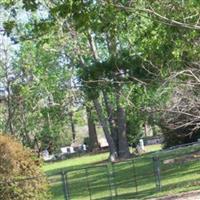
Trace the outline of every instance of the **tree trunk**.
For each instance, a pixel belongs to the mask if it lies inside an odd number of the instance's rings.
[[[92,101],[93,103],[98,116],[100,122],[104,132],[104,134],[108,143],[110,152],[110,157],[111,161],[115,161],[116,160],[118,156],[117,155],[116,148],[112,138],[110,134],[110,131],[107,124],[107,120],[104,116],[103,111],[99,102],[98,99],[95,99]],[[91,35],[90,31],[88,31],[88,36],[90,47],[91,48],[94,59],[97,60],[98,58],[97,52],[96,50],[94,41],[92,36]],[[84,60],[81,55],[80,51],[80,47],[77,42],[76,44],[77,48],[75,48],[75,52],[79,58],[83,68],[87,67],[86,66]],[[72,30],[68,24],[67,25],[70,31],[72,38],[77,41],[77,37],[73,30]]]
[[[118,117],[118,143],[119,147],[118,154],[120,159],[125,159],[130,158],[130,154],[129,147],[126,134],[126,119],[125,112],[123,108],[119,107],[117,111]]]
[[[102,113],[102,115],[98,117],[104,120],[101,123],[107,140],[109,144],[110,148],[111,155],[113,154],[115,158],[118,157],[121,159],[125,159],[130,157],[130,155],[128,143],[126,135],[126,119],[124,109],[120,107],[119,97],[116,98],[117,108],[117,120],[114,120],[114,119],[113,115],[114,111],[109,103],[107,95],[104,90],[103,95],[108,115],[108,121],[107,123],[107,119],[104,118],[103,113],[103,112],[98,110],[97,105],[95,106],[97,111],[97,112]],[[96,46],[93,38],[90,33],[88,34],[90,47],[95,61],[98,61],[98,55],[96,50]],[[108,43],[108,44],[110,55],[115,55],[116,53],[116,43],[114,35],[111,35],[109,39],[110,43]],[[114,121],[116,121],[118,126],[117,125],[118,129],[116,130],[115,131],[114,125]],[[109,128],[110,126],[110,129],[111,135],[106,133],[109,133]],[[109,127],[107,125],[109,122]]]
[[[117,131],[115,131],[116,135],[115,137],[115,141],[117,148],[118,158],[121,159],[126,159],[130,157],[129,147],[126,135],[126,117],[124,109],[121,107],[120,102],[120,92],[121,88],[119,84],[114,92],[115,92],[116,97],[117,115],[116,119],[115,117],[114,119],[117,126]],[[107,34],[107,44],[109,52],[110,55],[115,57],[117,53],[117,44],[115,35],[112,31],[108,33]],[[115,77],[114,73],[113,76],[114,77]]]
[[[69,115],[71,127],[72,134],[72,138],[73,142],[75,142],[76,136],[75,127],[73,117],[73,113],[71,112],[70,111]]]
[[[110,157],[111,161],[116,161],[118,157],[115,144],[110,134],[109,127],[107,123],[107,121],[105,117],[104,116],[102,108],[98,100],[94,99],[96,100],[93,100],[94,106],[96,110],[98,117],[102,127],[107,141],[109,146],[110,153]]]
[[[118,135],[117,130],[118,132],[117,128],[116,123],[117,125],[116,117],[115,115],[113,106],[110,104],[107,93],[103,90],[103,96],[106,109],[108,117],[108,121],[111,133],[111,135],[114,141],[116,147],[117,153],[118,151]]]
[[[12,102],[10,88],[10,84],[11,83],[7,82],[7,89],[8,95],[6,100],[8,112],[7,122],[6,129],[8,129],[11,135],[14,135],[13,126],[12,120],[13,118],[12,106]],[[6,77],[8,77],[7,74]]]
[[[21,120],[22,129],[21,127],[22,130],[21,130],[23,137],[23,143],[26,147],[27,146],[31,147],[31,139],[28,133],[26,120],[25,113],[26,113],[25,110],[24,100],[19,100],[19,105],[21,113],[20,112],[21,118],[20,116]]]
[[[117,92],[116,96],[117,112],[117,116],[118,134],[118,144],[119,146],[118,155],[120,159],[125,159],[130,158],[130,154],[128,142],[126,132],[126,116],[124,108],[120,105],[120,89],[119,89],[115,92]]]
[[[41,148],[41,144],[39,142],[37,137],[35,135],[34,140],[34,148],[37,154],[38,159],[39,158],[41,154],[42,149]]]
[[[152,125],[152,128],[153,136],[156,136],[157,134],[156,128],[155,125]]]
[[[115,142],[114,142],[112,137],[110,133],[112,132],[112,128],[110,126],[111,130],[110,128],[109,130],[108,121],[105,117],[103,113],[103,111],[100,104],[98,100],[93,100],[94,105],[100,122],[102,126],[105,136],[109,146],[110,152],[110,157],[111,161],[115,161],[118,157],[116,149]],[[93,37],[92,36],[90,31],[88,31],[88,38],[90,47],[93,57],[95,61],[98,61],[98,54],[96,48],[95,42]],[[104,98],[107,98],[107,96],[108,95],[104,94]],[[112,122],[110,124],[112,127]]]
[[[148,136],[148,132],[147,134],[148,130],[148,127],[147,122],[144,122],[144,134],[146,138]]]
[[[88,125],[89,141],[90,139],[89,146],[89,151],[92,151],[90,152],[94,151],[99,150],[99,148],[97,136],[96,129],[94,121],[92,114],[92,112],[91,107],[87,106],[86,107],[87,117]]]

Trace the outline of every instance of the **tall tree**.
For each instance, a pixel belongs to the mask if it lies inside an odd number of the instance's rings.
[[[148,110],[152,106],[152,102],[147,99],[153,97],[152,92],[156,96],[161,87],[172,74],[194,65],[194,61],[199,57],[199,50],[198,46],[199,34],[199,18],[198,1],[191,2],[171,1],[162,2],[158,1],[149,1],[145,0],[139,1],[69,1],[32,1],[22,2],[23,8],[32,12],[30,19],[25,28],[21,38],[32,39],[38,38],[48,39],[44,36],[51,34],[57,41],[62,43],[63,50],[68,58],[67,63],[74,67],[77,73],[76,78],[85,94],[93,103],[107,140],[109,144],[111,158],[115,159],[129,157],[128,143],[126,138],[127,134],[127,122],[134,113],[130,112],[131,107],[127,105],[125,93],[133,86],[138,89],[131,91],[140,93],[142,97],[130,98],[136,101],[140,99],[143,104],[138,103],[141,109],[134,108],[134,111],[138,113]],[[16,24],[11,20],[4,24],[7,32]],[[35,14],[39,7],[46,15],[41,17]],[[135,94],[131,94],[130,97],[134,97]],[[134,117],[134,119],[140,119],[140,117]],[[160,93],[159,98],[164,93]],[[156,102],[156,98],[152,99]]]

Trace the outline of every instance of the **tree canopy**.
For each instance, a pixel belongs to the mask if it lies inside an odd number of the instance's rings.
[[[2,32],[15,43],[19,43],[20,47],[13,64],[20,75],[12,84],[12,92],[23,98],[23,114],[25,122],[23,135],[29,132],[32,138],[35,121],[40,124],[40,128],[35,131],[36,137],[57,137],[58,133],[62,133],[71,118],[66,117],[64,110],[71,117],[73,108],[80,108],[89,105],[97,111],[93,116],[94,123],[98,120],[102,127],[110,149],[112,159],[130,157],[128,143],[136,142],[141,136],[141,130],[144,123],[172,129],[171,122],[176,126],[172,128],[177,131],[176,123],[168,120],[173,112],[183,112],[167,108],[176,88],[186,89],[183,85],[192,84],[195,97],[196,84],[199,85],[199,35],[200,31],[199,16],[199,1],[160,1],[140,0],[136,1],[126,0],[114,1],[76,0],[56,1],[30,0],[24,1],[4,0],[1,5],[5,14]],[[42,107],[38,104],[47,100],[52,100],[55,105]],[[177,119],[177,126],[181,122],[186,123],[183,116]],[[8,105],[17,103],[14,94]],[[20,108],[18,104],[14,109],[19,111]],[[167,117],[164,123],[162,115]],[[127,140],[127,136],[133,140]],[[188,128],[185,123],[184,129]],[[178,102],[182,105],[182,101]]]

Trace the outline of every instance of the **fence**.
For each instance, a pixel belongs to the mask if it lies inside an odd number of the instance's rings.
[[[200,145],[191,146],[175,149],[168,151],[161,151],[149,154],[126,161],[115,163],[106,163],[77,169],[61,170],[60,172],[51,174],[48,178],[52,191],[54,200],[114,200],[137,199],[149,198],[167,194],[196,189],[200,189]],[[30,177],[24,179],[16,180],[14,181],[19,183],[23,181],[32,182],[39,177]],[[0,182],[0,184],[10,184],[10,182]]]
[[[54,177],[50,177],[49,179],[55,191],[59,196],[55,195],[58,199],[73,200],[109,200],[142,199],[146,197],[151,197],[157,195],[164,195],[169,192],[178,192],[200,188],[200,165],[199,163],[200,155],[199,151],[200,147],[193,147],[183,151],[180,149],[167,152],[160,152],[157,156],[156,152],[152,158],[152,155],[140,157],[123,162],[115,163],[108,163],[84,168],[62,171]]]

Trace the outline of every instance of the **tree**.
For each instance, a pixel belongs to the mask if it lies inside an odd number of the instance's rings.
[[[198,41],[199,33],[198,11],[196,8],[199,2],[175,2],[167,1],[164,3],[143,0],[138,2],[126,1],[65,1],[61,2],[53,1],[39,1],[30,1],[22,2],[24,9],[32,12],[32,16],[24,28],[20,38],[32,40],[39,37],[42,42],[46,40],[45,36],[52,35],[63,48],[63,52],[68,56],[67,64],[75,69],[76,77],[79,86],[87,97],[92,101],[106,138],[109,144],[111,156],[113,160],[130,157],[128,148],[126,124],[128,119],[130,124],[130,118],[137,120],[137,127],[144,120],[148,120],[155,124],[156,119],[148,116],[149,111],[156,105],[158,108],[163,103],[167,103],[167,94],[163,101],[158,102],[170,85],[167,80],[174,73],[187,68],[192,65],[194,60],[199,57]],[[125,92],[133,87],[138,88],[132,92],[145,91],[139,94],[142,96],[142,104],[138,104],[138,108],[131,112],[125,98]],[[48,14],[44,17],[38,17],[33,14],[39,7]],[[10,30],[14,24],[12,20],[4,25],[5,29]],[[130,98],[133,104],[141,98],[136,98],[131,93]],[[129,116],[136,114],[133,118]],[[164,88],[163,92],[159,93]]]
[[[14,135],[13,124],[13,122],[12,122],[14,118],[15,107],[13,103],[13,99],[12,90],[13,83],[17,77],[15,76],[16,72],[12,65],[12,57],[14,57],[13,53],[13,49],[11,46],[11,42],[9,38],[5,36],[1,35],[1,45],[0,54],[1,58],[0,65],[0,75],[1,87],[3,91],[2,98],[3,98],[1,103],[4,105],[5,105],[5,116],[4,114],[5,119],[3,127],[2,127],[4,131],[8,132],[13,135]]]
[[[90,105],[86,105],[87,121],[88,126],[89,140],[89,150],[92,151],[98,151],[99,149],[99,145],[98,141],[96,128],[95,123],[93,109],[91,105],[89,104]]]

